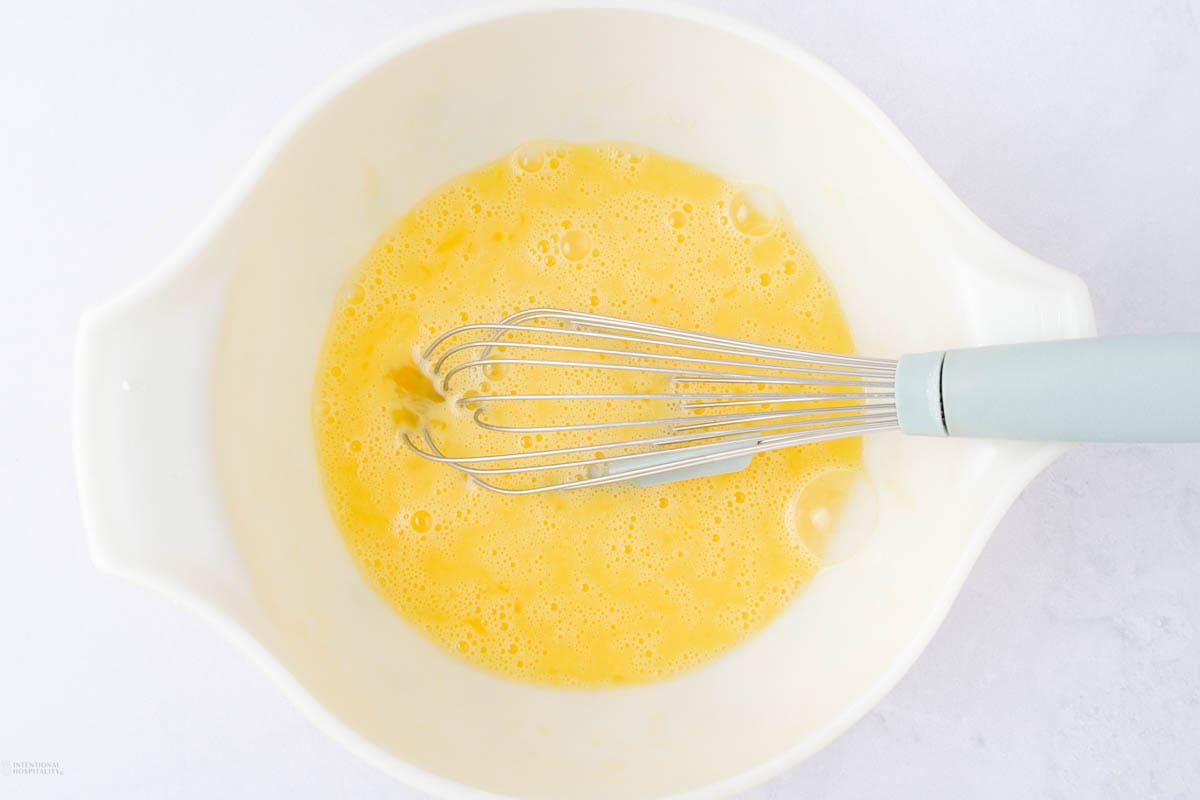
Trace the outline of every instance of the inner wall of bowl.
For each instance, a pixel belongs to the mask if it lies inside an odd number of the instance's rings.
[[[970,342],[990,310],[960,277],[969,252],[921,170],[822,69],[705,25],[644,11],[579,9],[525,14],[478,24],[396,55],[328,104],[293,137],[236,216],[244,242],[220,348],[216,402],[218,460],[229,518],[265,612],[276,628],[272,647],[319,703],[366,740],[399,759],[389,766],[403,776],[406,764],[468,785],[504,794],[545,798],[659,796],[724,780],[790,752],[813,749],[904,653],[939,607],[1004,478],[1035,455],[1031,449],[909,440],[890,434],[869,441],[866,456],[879,504],[877,531],[858,555],[822,574],[798,602],[749,643],[705,668],[661,684],[600,692],[555,691],[494,678],[445,655],[391,612],[360,577],[327,513],[313,455],[309,411],[316,359],[333,298],[346,275],[385,227],[436,185],[529,139],[632,140],[777,192],[838,290],[862,352],[883,355]]]

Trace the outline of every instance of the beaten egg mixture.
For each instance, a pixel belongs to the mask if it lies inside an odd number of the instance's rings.
[[[635,145],[533,143],[442,186],[386,231],[348,280],[335,305],[319,365],[313,413],[319,466],[333,518],[366,578],[398,612],[448,651],[496,673],[544,684],[594,686],[657,680],[702,663],[740,642],[779,612],[820,567],[826,540],[862,467],[860,439],[831,441],[759,455],[741,472],[644,488],[626,484],[523,496],[485,492],[452,468],[415,456],[400,439],[428,413],[460,425],[418,365],[420,351],[441,333],[464,323],[490,323],[523,308],[556,306],[802,348],[853,353],[848,327],[831,288],[767,191],[731,185],[708,171]],[[539,391],[579,392],[578,377],[542,372]]]

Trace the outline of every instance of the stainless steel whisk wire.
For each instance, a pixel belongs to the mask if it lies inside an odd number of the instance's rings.
[[[403,441],[420,456],[455,467],[485,488],[505,494],[530,494],[566,488],[583,488],[647,478],[788,447],[898,428],[894,388],[897,361],[817,352],[752,342],[637,321],[550,308],[519,311],[494,324],[478,323],[459,326],[438,336],[422,354],[422,365],[440,392],[471,413],[475,425],[498,434],[557,434],[656,428],[667,432],[602,443],[495,453],[456,455],[444,453],[426,426],[419,431],[423,448],[405,431]],[[453,382],[466,373],[509,366],[562,370],[605,370],[662,376],[681,391],[478,394],[454,396]],[[502,425],[488,420],[487,408],[509,403],[660,400],[671,403],[692,416],[536,425]],[[508,487],[484,479],[514,475],[544,475],[548,480],[530,486]],[[758,387],[748,391],[686,391],[689,385]],[[632,451],[596,456],[598,450]]]

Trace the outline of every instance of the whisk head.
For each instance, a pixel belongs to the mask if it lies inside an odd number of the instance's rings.
[[[896,361],[823,353],[757,343],[636,321],[557,309],[541,308],[517,312],[493,324],[466,324],[439,335],[422,355],[423,367],[447,400],[471,418],[473,435],[440,442],[429,424],[402,438],[420,456],[457,468],[485,488],[508,494],[528,494],[633,481],[650,483],[732,471],[744,467],[755,453],[898,428],[894,391]],[[560,391],[564,384],[578,386],[579,392]]]

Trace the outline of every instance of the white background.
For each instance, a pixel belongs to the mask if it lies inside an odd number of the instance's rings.
[[[74,328],[80,311],[145,274],[200,220],[270,128],[330,72],[414,23],[471,3],[388,0],[121,2],[0,0],[0,537],[0,759],[59,761],[65,776],[0,776],[0,798],[414,798],[419,796],[357,760],[316,730],[231,646],[194,617],[139,588],[99,575],[91,568],[80,524],[71,463],[69,406]],[[828,749],[745,798],[1171,798],[1200,796],[1200,448],[1092,446],[1075,449],[1040,477],[1007,514],[933,644],[886,700]],[[832,64],[884,109],[971,208],[1014,243],[1087,279],[1103,333],[1200,329],[1200,1],[1018,0],[986,3],[873,1],[709,3],[769,28]]]

